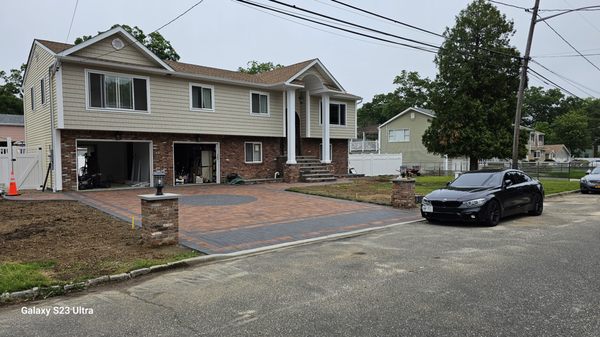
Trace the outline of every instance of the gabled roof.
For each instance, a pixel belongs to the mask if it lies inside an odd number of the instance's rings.
[[[23,115],[5,114],[0,114],[0,125],[8,125],[23,126],[24,124],[24,117]]]
[[[396,119],[407,113],[411,111],[417,112],[430,117],[434,118],[435,116],[435,112],[431,110],[417,107],[409,107],[403,111],[388,120],[379,126],[379,128],[380,128],[390,123]]]
[[[551,144],[549,145],[543,145],[542,148],[546,153],[559,153],[563,148],[570,157],[571,155],[571,154],[567,147],[563,144]]]

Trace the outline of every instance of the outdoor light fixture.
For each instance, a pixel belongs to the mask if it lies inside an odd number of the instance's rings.
[[[155,195],[163,195],[163,192],[162,192],[164,185],[164,179],[165,175],[166,175],[164,171],[155,171],[153,175],[154,177],[154,186],[155,186],[157,190]]]

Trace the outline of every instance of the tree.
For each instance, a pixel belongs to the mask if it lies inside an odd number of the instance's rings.
[[[599,145],[600,147],[600,99],[589,99],[585,108],[586,113],[588,118],[588,128],[590,132],[591,141],[593,148],[593,157],[600,157]]]
[[[19,69],[11,69],[9,75],[4,71],[0,71],[0,78],[4,84],[0,84],[0,113],[9,114],[23,114],[23,104],[22,100],[23,94],[22,89],[23,75],[27,65],[23,63]]]
[[[238,71],[243,73],[252,74],[256,74],[270,71],[276,69],[284,67],[284,66],[280,64],[276,64],[276,65],[272,62],[260,62],[253,60],[248,62],[247,63],[247,67],[238,67]]]
[[[432,87],[432,81],[427,78],[421,78],[418,72],[408,72],[404,69],[400,75],[396,76],[393,83],[399,86],[394,91],[386,94],[375,95],[372,101],[364,104],[358,111],[358,125],[362,127],[370,125],[379,125],[406,109],[410,107],[415,107],[428,108],[430,105],[429,94]]]
[[[459,13],[454,27],[445,29],[444,35],[446,39],[434,60],[439,71],[431,95],[432,106],[436,113],[431,125],[423,135],[423,143],[430,152],[451,157],[470,156],[470,167],[473,171],[478,168],[478,160],[484,158],[509,158],[512,152],[512,129],[513,117],[516,106],[516,95],[519,83],[520,58],[518,50],[510,45],[510,38],[514,33],[513,22],[508,20],[492,5],[484,0],[475,0]],[[523,140],[520,151],[524,157],[526,152]],[[521,139],[526,140],[526,134]]]
[[[553,134],[557,143],[563,144],[570,150],[573,155],[578,156],[590,146],[591,140],[590,131],[588,127],[588,118],[583,110],[573,110],[556,118],[552,125]]]
[[[178,61],[180,57],[174,49],[169,41],[164,38],[159,32],[153,32],[147,35],[139,27],[135,26],[133,28],[127,25],[114,24],[111,28],[112,29],[119,26],[132,35],[136,39],[161,59],[166,60]],[[92,38],[92,35],[83,35],[83,36],[76,38],[74,42],[77,45]],[[104,32],[98,32],[99,35]]]
[[[565,97],[559,89],[551,89],[545,90],[541,87],[530,87],[525,90],[524,96],[523,107],[524,124],[527,126],[531,126],[536,123],[545,122],[550,123],[559,115],[563,112],[564,108],[561,104]]]

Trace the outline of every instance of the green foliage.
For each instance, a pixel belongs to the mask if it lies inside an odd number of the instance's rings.
[[[131,27],[127,25],[122,25],[116,24],[111,27],[111,29],[120,26],[151,51],[163,60],[170,60],[177,61],[181,58],[174,49],[169,41],[164,38],[159,32],[153,32],[147,35],[138,26]],[[77,45],[92,38],[92,35],[83,35],[83,36],[76,38],[74,43]],[[104,32],[98,32],[99,35]]]
[[[593,146],[593,157],[599,157],[600,155],[598,148],[600,145],[600,99],[588,99],[584,108],[588,118],[588,126],[590,133],[591,142]]]
[[[556,139],[553,128],[551,124],[547,122],[538,122],[534,124],[534,129],[543,133],[544,133],[544,143],[547,144],[554,144],[556,143]]]
[[[471,167],[476,168],[478,158],[510,158],[512,151],[512,127],[514,112],[516,108],[516,93],[518,88],[520,64],[518,50],[510,45],[510,39],[514,32],[513,24],[491,4],[483,0],[475,0],[458,14],[454,27],[445,31],[444,35],[446,39],[435,60],[439,72],[431,96],[432,107],[436,112],[436,117],[423,137],[423,143],[431,153],[446,154],[452,157],[467,156],[471,157]],[[520,151],[524,155],[526,150],[522,141]]]
[[[23,94],[22,89],[23,75],[27,65],[23,63],[19,69],[11,69],[8,75],[5,71],[0,71],[0,79],[2,80],[2,84],[0,84],[0,113],[9,114],[23,114],[23,104],[22,100]]]
[[[358,126],[362,127],[370,125],[379,125],[406,109],[410,107],[418,107],[427,108],[430,106],[429,99],[429,94],[433,84],[431,80],[427,78],[421,78],[418,72],[408,72],[404,69],[400,75],[396,76],[393,83],[399,86],[394,91],[386,94],[375,95],[372,101],[365,103],[362,107],[358,109]]]
[[[571,152],[574,156],[579,156],[581,152],[588,148],[591,143],[591,138],[590,131],[588,127],[588,118],[584,111],[578,110],[572,110],[572,111],[557,117],[552,124],[552,128],[553,134],[557,143],[565,145]]]
[[[559,115],[563,112],[564,108],[561,104],[565,97],[559,89],[551,89],[545,90],[541,87],[530,87],[525,90],[522,110],[524,118],[524,123],[527,127],[541,122],[550,123]]]
[[[247,62],[247,67],[238,67],[238,71],[243,73],[252,74],[257,74],[270,71],[276,69],[284,67],[283,65],[279,64],[275,64],[272,62],[259,62],[254,60],[252,61]]]

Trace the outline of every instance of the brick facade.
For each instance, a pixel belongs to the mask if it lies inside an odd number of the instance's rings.
[[[415,180],[413,179],[400,178],[392,180],[393,185],[392,188],[391,203],[393,207],[397,208],[401,208],[408,209],[416,207],[415,192]]]
[[[236,173],[247,179],[256,179],[273,178],[275,173],[282,170],[276,159],[282,155],[282,144],[286,138],[269,137],[204,135],[161,133],[127,132],[76,130],[61,130],[61,137],[63,190],[77,190],[77,169],[76,140],[116,140],[120,141],[135,140],[151,141],[153,146],[153,169],[166,171],[165,183],[168,186],[173,184],[173,142],[214,142],[219,143],[220,155],[220,172],[221,182],[226,182],[227,174]],[[333,151],[333,164],[335,174],[346,174],[348,153],[347,140],[332,139]],[[245,163],[245,142],[262,142],[263,163]],[[302,142],[302,155],[319,157],[321,140],[304,138]]]
[[[172,245],[178,244],[179,222],[179,200],[177,195],[169,196],[166,195],[161,198],[160,196],[142,196],[141,204],[142,218],[142,224],[141,233],[143,243],[152,246]]]

